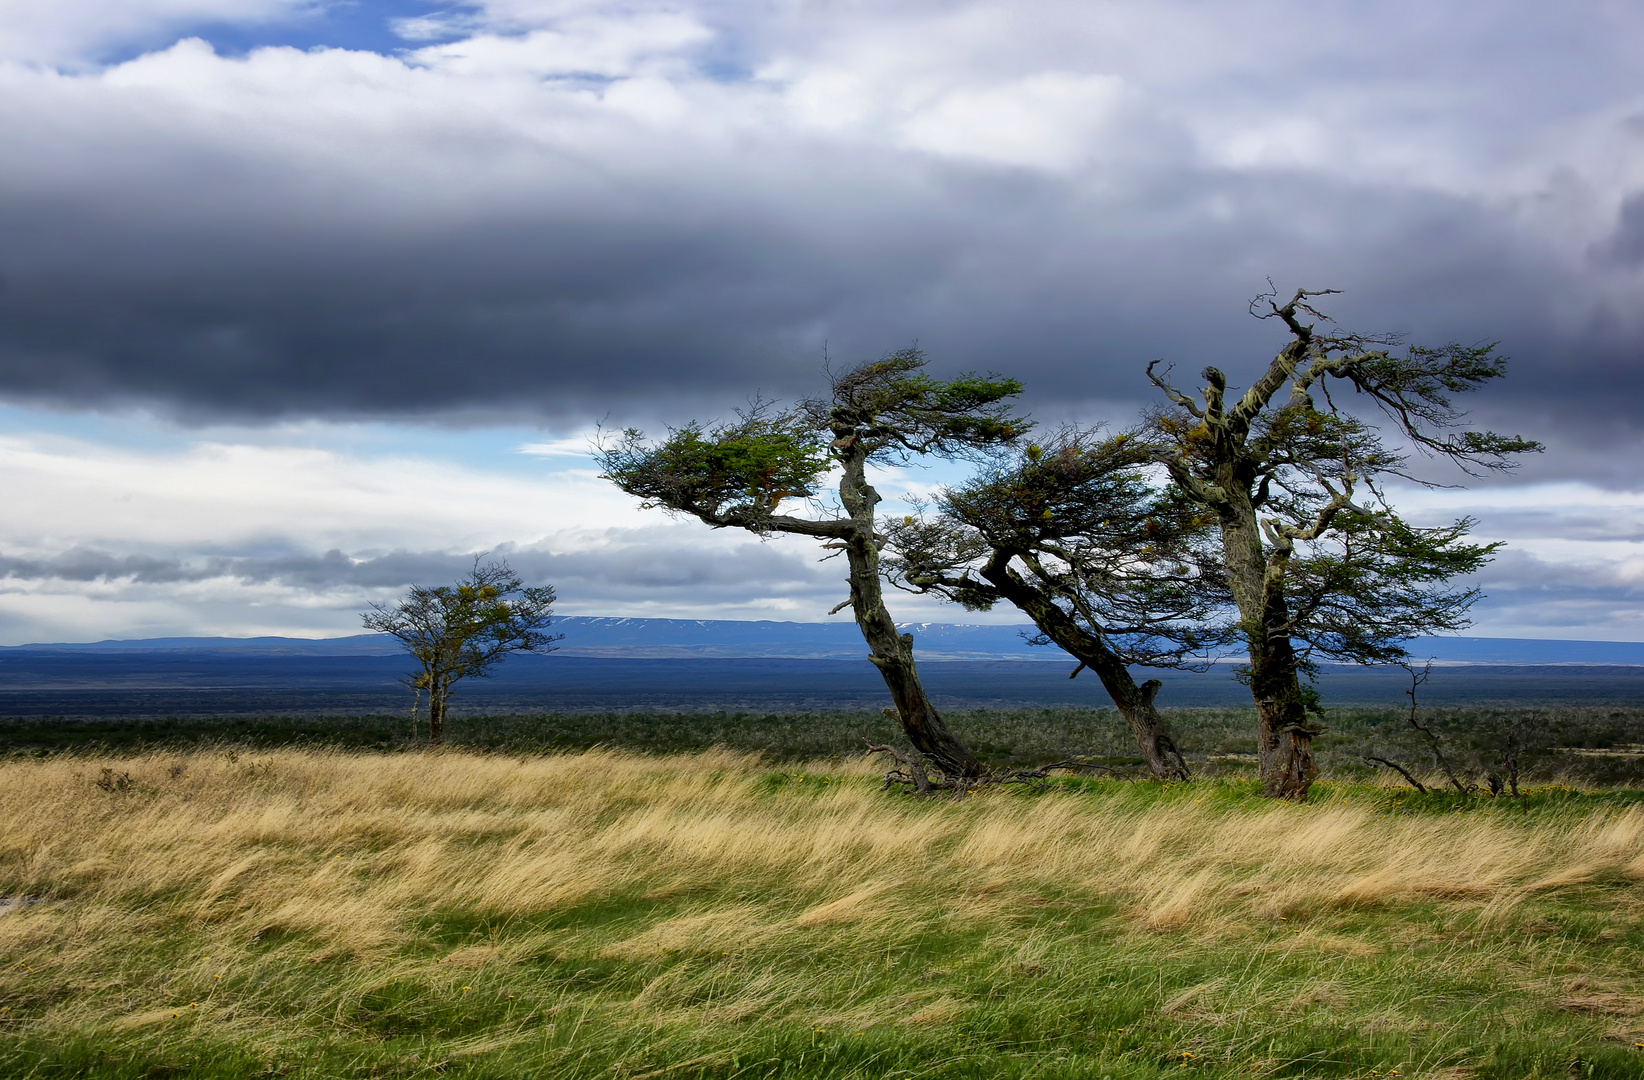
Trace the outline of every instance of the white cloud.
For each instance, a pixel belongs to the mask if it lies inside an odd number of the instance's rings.
[[[1107,124],[1120,102],[1124,83],[1114,76],[1045,72],[998,86],[956,89],[906,119],[901,126],[909,146],[941,154],[1051,170],[1067,170],[1079,164],[1090,154],[1089,138]]]
[[[457,575],[472,552],[496,551],[534,578],[557,585],[564,614],[819,620],[843,595],[842,569],[801,538],[764,541],[647,511],[594,474],[583,434],[517,445],[515,455],[543,459],[541,472],[372,447],[385,438],[349,427],[309,424],[142,449],[46,434],[0,436],[0,476],[7,478],[9,511],[0,525],[0,642],[182,634],[348,634],[366,602],[395,594],[407,582]],[[1436,523],[1467,513],[1480,518],[1477,539],[1508,538],[1510,548],[1478,580],[1489,596],[1477,609],[1477,634],[1635,639],[1644,632],[1644,495],[1564,482],[1455,491],[1399,490],[1393,500],[1419,522]],[[881,470],[873,476],[894,514],[907,494],[927,498],[941,482],[960,479],[963,466]],[[956,609],[896,594],[892,609],[900,619],[955,620]],[[963,620],[1020,621],[1006,610]],[[415,442],[415,431],[387,432],[391,442]]]
[[[1483,57],[1477,70],[1424,69],[1421,61],[1445,56],[1443,32],[1394,4],[1371,34],[1350,15],[1271,4],[1254,9],[1208,9],[1198,4],[1113,5],[1099,13],[1081,4],[890,6],[882,12],[756,14],[754,8],[588,4],[486,5],[471,24],[438,24],[468,36],[415,50],[404,59],[265,48],[244,59],[212,58],[203,44],[163,49],[118,67],[65,80],[34,71],[38,107],[100,110],[115,124],[133,91],[168,92],[155,126],[184,137],[204,113],[237,117],[238,127],[196,132],[240,151],[274,127],[296,126],[388,174],[405,163],[348,140],[388,119],[404,152],[414,150],[458,117],[529,143],[552,132],[560,146],[623,135],[560,126],[606,98],[602,88],[563,84],[566,79],[643,80],[654,98],[667,88],[686,142],[729,124],[778,145],[821,130],[865,143],[1061,171],[1081,161],[1121,107],[1147,115],[1151,133],[1127,127],[1117,134],[1130,158],[1143,140],[1192,139],[1201,165],[1236,169],[1299,168],[1351,178],[1528,196],[1544,187],[1557,168],[1573,169],[1609,193],[1639,179],[1644,158],[1620,125],[1644,105],[1644,84],[1567,87],[1508,124],[1500,121],[1504,105],[1525,98],[1529,88],[1499,85],[1514,57]],[[183,0],[147,5],[91,4],[84,13],[32,17],[55,26],[90,25],[120,34],[120,13],[146,23],[190,14],[232,21],[274,17],[303,7],[292,0]],[[703,68],[703,49],[735,40],[758,77],[725,84]],[[493,143],[484,158],[509,157],[522,147]],[[281,157],[291,149],[283,136],[263,150]],[[1497,19],[1537,18],[1509,5]],[[16,3],[13,8],[37,12],[61,6]],[[13,92],[25,92],[27,79],[14,71]],[[1639,24],[1611,28],[1636,39]],[[647,140],[646,155],[667,150]],[[1401,46],[1402,61],[1382,55]],[[1285,64],[1266,64],[1284,49]]]
[[[74,190],[130,213],[258,214],[265,220],[379,222],[398,228],[520,214],[688,215],[738,202],[796,220],[831,217],[830,198],[809,177],[819,160],[847,161],[895,214],[897,174],[921,182],[903,153],[1042,171],[1082,191],[1151,189],[1202,170],[1294,172],[1461,195],[1508,208],[1521,229],[1563,252],[1571,274],[1610,227],[1622,193],[1644,179],[1644,142],[1626,120],[1644,109],[1644,82],[1613,69],[1536,97],[1514,82],[1511,56],[1477,55],[1477,68],[1427,67],[1456,51],[1426,13],[1395,3],[1372,26],[1351,12],[1272,3],[1235,9],[1184,3],[1089,5],[986,3],[830,10],[617,3],[483,4],[459,38],[396,56],[336,49],[262,48],[237,58],[216,55],[204,41],[187,39],[102,71],[13,66],[0,72],[0,135],[14,150],[0,166],[0,193],[46,197]],[[59,5],[13,4],[25,22],[118,35],[188,15],[246,22],[301,10],[296,0],[187,0],[121,6],[85,1],[48,16]],[[734,48],[753,78],[723,80],[707,62],[712,49]],[[1136,208],[1116,204],[1079,225],[1097,233],[1135,222]],[[1487,36],[1511,20],[1561,19],[1512,5],[1468,32]],[[1623,40],[1644,38],[1644,22],[1608,13],[1609,30]],[[1202,211],[1225,220],[1234,212],[1225,195],[1205,194]],[[1629,285],[1611,288],[1616,302],[1637,294]]]
[[[0,462],[14,510],[0,525],[0,539],[9,554],[48,554],[78,545],[165,546],[244,548],[272,539],[300,537],[307,546],[353,550],[477,550],[506,541],[533,542],[569,528],[561,507],[574,504],[576,527],[598,529],[632,521],[626,498],[585,469],[553,472],[537,483],[414,457],[360,457],[329,449],[217,442],[198,443],[176,452],[139,454],[83,442],[0,437]]]
[[[562,614],[820,620],[844,592],[838,563],[821,563],[815,543],[790,537],[766,541],[638,510],[636,501],[600,479],[586,462],[586,438],[563,439],[521,449],[553,460],[537,475],[413,455],[348,449],[360,436],[348,427],[307,426],[235,440],[230,433],[176,447],[140,450],[57,436],[0,436],[0,476],[6,477],[9,511],[0,524],[0,643],[197,634],[334,634],[355,632],[364,605],[394,595],[409,582],[457,576],[474,552],[496,552],[533,579],[555,584]],[[932,617],[938,606],[911,597],[894,605],[899,617]]]
[[[517,448],[517,453],[540,458],[576,458],[586,460],[590,450],[590,439],[586,436],[575,436],[548,441],[523,444]]]
[[[624,78],[653,73],[656,68],[680,68],[680,54],[704,43],[712,36],[711,31],[695,18],[674,12],[655,12],[633,15],[580,18],[546,29],[516,35],[478,34],[460,41],[423,48],[413,53],[412,62],[446,74],[489,79],[512,76]]]
[[[1443,489],[1398,488],[1390,492],[1393,504],[1418,525],[1441,525],[1463,516],[1475,518],[1474,541],[1503,541],[1506,546],[1475,580],[1486,596],[1475,609],[1475,633],[1500,636],[1551,636],[1621,640],[1644,640],[1644,492],[1611,490],[1577,480]]]
[[[390,25],[397,36],[409,42],[430,42],[469,34],[482,29],[484,24],[467,12],[441,12],[430,15],[390,19]]]

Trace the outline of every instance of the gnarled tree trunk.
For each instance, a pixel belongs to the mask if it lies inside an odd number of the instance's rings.
[[[899,633],[884,603],[880,567],[880,543],[874,532],[875,508],[882,499],[865,478],[865,456],[853,436],[845,436],[837,447],[844,470],[839,486],[840,498],[853,526],[842,541],[849,566],[850,602],[858,625],[870,649],[870,658],[886,683],[910,743],[949,776],[960,778],[980,776],[984,768],[959,738],[951,732],[924,691],[913,659],[913,636]]]
[[[1290,618],[1283,588],[1284,560],[1270,560],[1263,547],[1256,510],[1248,501],[1235,497],[1219,510],[1225,565],[1246,638],[1252,697],[1257,713],[1257,749],[1260,775],[1266,796],[1304,802],[1318,771],[1310,746],[1317,729],[1308,726],[1306,702],[1301,687],[1297,660],[1288,630]]]
[[[1125,670],[1126,681],[1135,694],[1132,698],[1121,688],[1117,691],[1103,679],[1104,686],[1127,721],[1153,776],[1158,779],[1187,781],[1191,779],[1191,774],[1180,750],[1170,734],[1163,718],[1154,706],[1154,699],[1162,684],[1158,679],[1150,679],[1138,686]]]

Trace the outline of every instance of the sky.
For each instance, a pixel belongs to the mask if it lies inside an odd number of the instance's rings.
[[[787,399],[819,389],[824,358],[853,363],[917,343],[939,374],[992,369],[1024,380],[1027,407],[1047,422],[1122,420],[1155,400],[1142,369],[1158,358],[1189,374],[1212,362],[1245,383],[1283,342],[1246,307],[1267,286],[1341,289],[1324,308],[1341,328],[1428,343],[1499,341],[1510,375],[1469,402],[1474,423],[1542,440],[1548,449],[1509,477],[1393,494],[1423,524],[1468,514],[1505,549],[1480,576],[1475,634],[1644,641],[1644,6],[1615,2],[1455,4],[1168,1],[526,0],[445,4],[384,0],[0,0],[0,640],[0,644],[172,635],[356,633],[361,608],[417,582],[453,579],[483,551],[558,589],[562,614],[818,620],[844,596],[843,570],[802,540],[759,541],[643,510],[600,478],[585,451],[600,426],[649,429],[727,415],[754,394]],[[963,473],[945,466],[881,476],[892,495],[927,493]],[[980,617],[912,596],[893,598],[898,618],[973,621]]]

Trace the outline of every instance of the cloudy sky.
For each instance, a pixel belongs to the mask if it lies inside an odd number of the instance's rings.
[[[1249,377],[1279,342],[1245,307],[1266,282],[1343,289],[1328,308],[1341,326],[1434,342],[1500,340],[1512,375],[1472,403],[1478,422],[1545,440],[1550,450],[1510,479],[1401,497],[1418,519],[1469,513],[1508,548],[1484,576],[1478,634],[1644,640],[1644,6],[1614,2],[1524,3],[997,0],[969,3],[829,0],[502,0],[438,5],[391,0],[0,0],[0,644],[161,634],[353,633],[361,605],[413,581],[450,577],[484,549],[559,587],[565,614],[817,619],[844,595],[839,569],[802,543],[760,543],[641,511],[595,476],[584,451],[595,424],[661,426],[817,387],[823,355],[854,362],[918,341],[942,372],[990,368],[1023,378],[1035,413],[1052,418],[1122,417],[1152,399],[1141,370],[1153,358]],[[927,489],[947,473],[886,476],[894,491]],[[909,600],[898,616],[964,618]]]

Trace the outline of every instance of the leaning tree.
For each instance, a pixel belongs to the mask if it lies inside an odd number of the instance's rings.
[[[1408,455],[1388,445],[1374,425],[1341,409],[1330,390],[1350,391],[1380,410],[1403,441],[1422,454],[1450,460],[1473,476],[1513,467],[1513,455],[1541,449],[1524,438],[1468,429],[1451,395],[1471,391],[1505,374],[1493,345],[1414,347],[1394,356],[1392,340],[1320,333],[1305,318],[1325,319],[1309,302],[1332,291],[1299,290],[1283,305],[1272,292],[1252,303],[1253,314],[1282,321],[1291,338],[1247,391],[1234,396],[1222,371],[1207,366],[1198,399],[1177,389],[1150,363],[1147,375],[1172,403],[1151,416],[1148,440],[1177,487],[1216,518],[1225,570],[1249,660],[1245,671],[1257,711],[1257,751],[1264,790],[1268,796],[1303,800],[1317,772],[1311,749],[1318,698],[1308,679],[1317,659],[1365,663],[1399,662],[1409,637],[1461,628],[1478,591],[1449,584],[1483,565],[1498,545],[1468,544],[1469,518],[1436,528],[1417,528],[1393,512],[1381,482],[1392,477],[1430,484],[1408,472]]]
[[[850,607],[894,703],[905,732],[915,749],[950,778],[980,776],[982,764],[944,722],[922,687],[914,661],[912,635],[899,633],[883,599],[881,554],[886,538],[876,526],[876,508],[883,499],[868,480],[868,467],[901,464],[926,456],[953,458],[985,453],[1015,440],[1029,425],[1006,404],[1022,389],[1015,380],[966,374],[946,382],[926,375],[923,353],[911,348],[853,368],[833,378],[829,395],[783,410],[763,401],[738,414],[736,421],[709,427],[692,422],[654,445],[632,428],[599,447],[596,455],[606,477],[648,506],[691,515],[711,526],[741,528],[763,537],[782,532],[815,538],[848,563],[849,598],[833,610]],[[830,481],[835,484],[835,500],[824,501]]]
[[[1162,683],[1152,678],[1138,685],[1128,667],[1195,668],[1207,663],[1209,652],[1229,640],[1226,593],[1211,537],[1211,518],[1172,489],[1155,484],[1147,473],[1153,449],[1129,432],[1105,437],[1100,431],[1067,427],[1007,458],[993,462],[969,482],[941,494],[934,516],[909,516],[887,528],[894,550],[893,581],[903,587],[936,594],[976,611],[1005,601],[1031,618],[1044,642],[1054,643],[1079,662],[1071,677],[1087,669],[1095,674],[1129,726],[1153,777],[1188,780],[1190,771],[1154,702]]]

